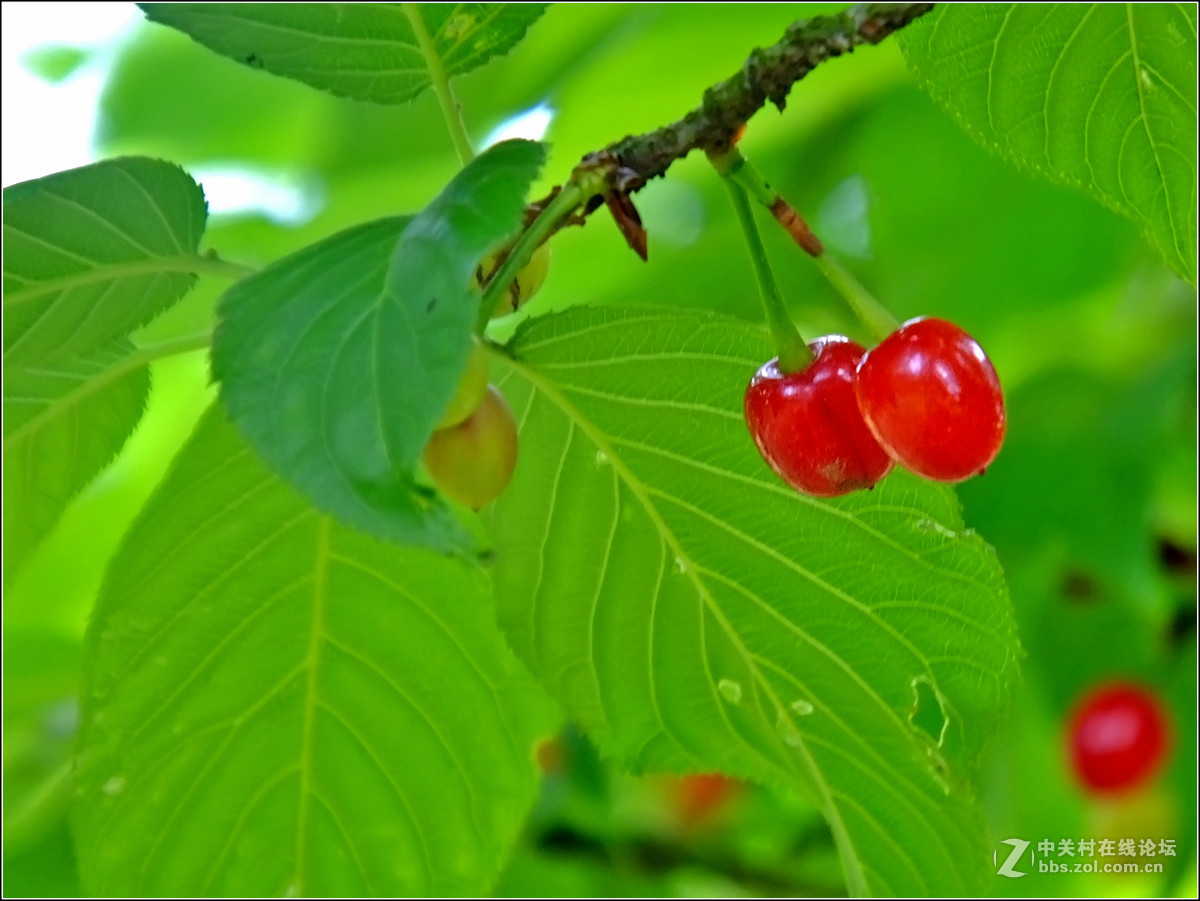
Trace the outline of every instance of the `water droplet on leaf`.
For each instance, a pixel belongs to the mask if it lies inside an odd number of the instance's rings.
[[[781,715],[777,721],[777,729],[781,737],[788,746],[793,747],[800,747],[802,743],[802,739],[799,732],[793,724],[788,719]]]
[[[727,679],[721,679],[718,683],[718,690],[722,697],[731,704],[739,704],[742,698],[742,688],[739,682]]]
[[[914,528],[920,531],[933,532],[948,538],[955,538],[959,537],[959,533],[946,527],[940,523],[930,518],[921,518],[915,522]]]

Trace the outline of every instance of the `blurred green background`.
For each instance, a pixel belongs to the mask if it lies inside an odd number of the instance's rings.
[[[741,147],[870,289],[902,319],[924,313],[955,319],[987,348],[1006,388],[1010,418],[1006,448],[985,476],[961,487],[966,520],[995,546],[1007,573],[1027,655],[1015,703],[986,759],[981,799],[993,839],[1174,838],[1180,851],[1163,876],[1055,875],[988,882],[996,895],[1195,895],[1196,759],[1196,299],[1125,221],[1082,194],[1027,177],[977,147],[913,84],[893,43],[825,64],[794,89],[783,115],[767,107],[751,122]],[[459,167],[432,94],[395,108],[341,100],[216,56],[170,29],[140,23],[113,48],[61,45],[22,56],[26,70],[67,87],[102,49],[108,56],[94,142],[97,157],[134,153],[172,159],[212,185],[234,172],[274,187],[289,209],[213,214],[204,243],[232,260],[257,266],[359,221],[420,208]],[[212,396],[203,354],[156,363],[147,415],[117,460],[85,491],[7,593],[4,606],[4,890],[9,895],[77,895],[66,814],[72,791],[66,760],[73,732],[81,637],[108,557]],[[843,890],[829,833],[802,800],[737,785],[707,813],[697,814],[679,781],[616,774],[573,732],[545,749],[545,790],[497,891],[511,895],[721,895],[836,894]],[[673,120],[697,104],[704,88],[734,73],[753,47],[775,42],[791,20],[841,5],[554,5],[514,51],[453,83],[476,142],[530,108],[549,110],[550,162],[539,190],[562,180],[584,152]],[[576,304],[653,304],[710,309],[761,322],[753,274],[723,191],[702,156],[693,154],[635,197],[650,235],[650,262],[638,261],[603,214],[554,238],[551,276],[528,315]],[[1160,692],[1172,709],[1175,743],[1169,769],[1148,790],[1114,801],[1091,800],[1071,779],[1064,752],[1064,720],[1083,690],[1113,675],[1135,678]],[[803,333],[867,336],[809,262],[779,230],[763,226],[776,273]],[[224,282],[203,278],[198,289],[142,335],[158,341],[204,330]],[[4,150],[53,138],[5,128]]]

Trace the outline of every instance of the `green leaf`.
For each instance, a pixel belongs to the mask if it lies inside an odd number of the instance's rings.
[[[75,815],[82,875],[88,891],[99,895],[320,896],[470,895],[484,893],[495,876],[536,792],[533,743],[555,727],[548,701],[504,645],[495,627],[484,574],[463,560],[386,544],[338,526],[265,469],[215,407],[197,429],[110,568],[89,633]]]
[[[1026,169],[1084,189],[1137,224],[1176,273],[1196,285],[1196,171],[1197,14],[1194,4],[949,4],[899,34],[900,46],[922,84],[980,144]]]
[[[214,51],[243,63],[346,97],[382,103],[405,103],[431,84],[428,65],[410,21],[399,4],[273,4],[175,3],[171,4],[139,4],[147,18],[178,29]],[[510,50],[544,11],[547,4],[418,4],[419,13],[446,75],[463,74]]]
[[[514,478],[494,509],[495,585],[501,622],[515,650],[607,752],[637,769],[728,773],[805,790],[823,811],[836,838],[851,893],[956,896],[977,891],[988,853],[973,796],[972,770],[991,725],[1007,703],[1019,649],[1003,578],[989,546],[963,525],[953,492],[897,472],[875,489],[827,502],[801,496],[780,483],[759,457],[743,423],[742,396],[748,380],[771,351],[766,335],[738,321],[696,312],[577,309],[534,320],[517,333],[503,387],[521,424],[521,453]]]
[[[183,170],[169,163],[138,157],[110,160],[4,188],[4,361],[7,368],[40,361],[52,353],[84,354],[140,326],[182,297],[194,283],[195,252],[205,225],[206,206],[201,189]]]
[[[83,356],[55,355],[36,366],[5,366],[3,400],[4,422],[3,467],[5,488],[3,510],[4,581],[6,586],[26,559],[57,522],[68,502],[100,472],[116,455],[142,416],[150,384],[146,359],[135,354],[129,341],[119,338]]]
[[[379,310],[379,327],[389,340],[381,351],[381,371],[385,373],[399,363],[415,377],[410,382],[398,378],[387,410],[396,414],[383,416],[385,439],[401,466],[415,463],[454,394],[465,366],[480,302],[472,278],[484,254],[517,231],[523,218],[525,197],[545,158],[544,144],[513,139],[494,146],[470,163],[405,230],[390,264],[384,298]]]
[[[445,550],[468,546],[469,539],[442,502],[413,482],[414,468],[463,371],[479,302],[471,277],[483,254],[519,228],[527,189],[544,156],[542,145],[516,140],[497,145],[476,159],[417,217],[386,219],[345,231],[286,258],[235,285],[221,300],[212,366],[233,419],[264,459],[325,509],[350,524],[382,537]]]

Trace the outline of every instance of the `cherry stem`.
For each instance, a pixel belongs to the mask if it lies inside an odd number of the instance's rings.
[[[814,355],[793,322],[778,287],[756,224],[746,191],[732,176],[728,168],[729,154],[710,152],[708,158],[721,176],[742,229],[757,281],[769,329],[777,354],[779,371],[784,375],[802,370],[813,362]]]
[[[768,184],[756,168],[734,147],[723,154],[729,169],[729,177],[743,188],[747,193],[771,212],[774,217],[805,252],[814,259],[818,268],[836,291],[844,298],[855,314],[876,340],[881,340],[899,327],[899,321],[854,278],[826,249],[804,220],[778,192]]]
[[[587,187],[568,181],[517,240],[494,276],[488,283],[481,300],[475,332],[482,334],[503,297],[521,269],[525,267],[545,238],[555,230],[561,221],[573,211],[588,195]]]
[[[898,319],[868,292],[838,260],[827,252],[815,258],[816,264],[824,276],[845,300],[876,341],[880,341],[898,329],[900,324]]]

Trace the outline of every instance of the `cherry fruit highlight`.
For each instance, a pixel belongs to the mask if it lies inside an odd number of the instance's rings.
[[[1141,686],[1126,682],[1117,682],[1100,687],[1086,695],[1072,713],[1068,726],[1071,762],[1077,779],[1088,789],[1101,794],[1116,794],[1137,788],[1149,782],[1165,762],[1169,744],[1169,729],[1166,711],[1157,697]]]
[[[762,366],[746,390],[744,408],[748,427],[763,458],[784,481],[802,493],[820,497],[832,497],[873,486],[889,472],[894,463],[870,431],[860,411],[854,385],[856,367],[866,351],[859,345],[842,336],[826,336],[809,343],[816,359],[803,370],[786,375],[779,372],[777,358]]]
[[[910,320],[865,355],[858,367],[855,389],[859,408],[874,437],[893,459],[918,475],[934,481],[957,482],[982,473],[998,454],[1006,428],[1003,394],[994,368],[979,344],[957,325],[933,317]]]

